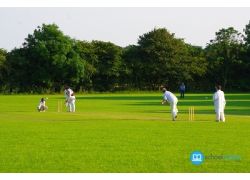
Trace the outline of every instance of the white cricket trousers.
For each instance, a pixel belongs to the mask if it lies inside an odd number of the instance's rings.
[[[69,108],[69,112],[75,112],[75,100],[72,100],[72,101],[68,103]]]
[[[216,119],[218,122],[223,121],[221,122],[225,122],[225,117],[224,112],[216,112]]]
[[[173,101],[175,102],[171,102],[170,104],[171,110],[172,118],[173,122],[175,120],[178,113],[177,104],[178,101]]]

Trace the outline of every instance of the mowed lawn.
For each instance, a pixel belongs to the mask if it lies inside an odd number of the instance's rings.
[[[250,94],[226,94],[227,103],[226,110],[226,123],[216,123],[212,99],[212,94],[187,94],[185,99],[180,99],[178,104],[179,114],[176,122],[172,122],[168,105],[161,105],[162,93],[137,93],[135,94],[99,94],[77,95],[76,113],[68,113],[63,104],[63,112],[58,112],[57,101],[64,101],[63,95],[1,95],[0,108],[0,172],[250,172]],[[237,155],[241,160],[207,159],[200,165],[193,165],[190,160],[190,153],[196,150],[200,151],[206,156],[211,155]],[[37,112],[36,107],[41,97],[48,97],[47,103],[49,110],[44,113]],[[195,121],[188,121],[188,109],[191,105],[195,107]]]

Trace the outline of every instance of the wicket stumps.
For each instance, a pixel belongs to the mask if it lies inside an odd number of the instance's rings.
[[[62,112],[62,101],[58,101],[58,106],[57,104],[58,109],[57,107],[58,112]]]
[[[194,119],[194,107],[189,107],[189,121],[193,121]]]

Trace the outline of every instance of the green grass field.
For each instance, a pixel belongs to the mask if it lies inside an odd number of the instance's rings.
[[[227,103],[226,110],[226,123],[216,123],[211,94],[187,94],[184,100],[180,99],[178,104],[179,114],[176,122],[171,121],[169,106],[161,104],[162,93],[145,93],[143,94],[103,94],[77,95],[76,113],[67,113],[65,107],[63,107],[64,112],[57,112],[57,101],[64,101],[63,95],[47,95],[49,110],[44,113],[39,113],[35,110],[42,95],[1,95],[0,108],[0,172],[250,172],[250,94],[226,94]],[[193,165],[189,158],[191,151],[200,150],[205,155],[239,155],[241,160],[211,159],[206,159],[202,165]],[[191,105],[195,107],[195,121],[188,121],[188,109]]]

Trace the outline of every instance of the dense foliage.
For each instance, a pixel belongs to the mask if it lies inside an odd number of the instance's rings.
[[[177,38],[165,28],[158,28],[139,36],[137,44],[122,48],[110,42],[95,41],[89,42],[82,40],[75,40],[64,34],[57,25],[53,24],[38,26],[31,35],[29,34],[21,48],[16,48],[9,52],[0,48],[0,81],[1,85],[0,90],[3,92],[12,92],[16,93],[23,92],[33,93],[52,92],[60,92],[66,84],[71,86],[77,91],[104,91],[127,90],[156,90],[163,85],[168,84],[172,91],[176,91],[181,82],[185,83],[189,91],[209,91],[213,89],[215,83],[221,83],[225,89],[232,91],[246,91],[250,90],[250,78],[248,77],[250,72],[250,21],[244,30],[244,34],[240,33],[232,27],[219,29],[215,34],[215,38],[209,42],[205,48],[188,44],[182,39]]]

